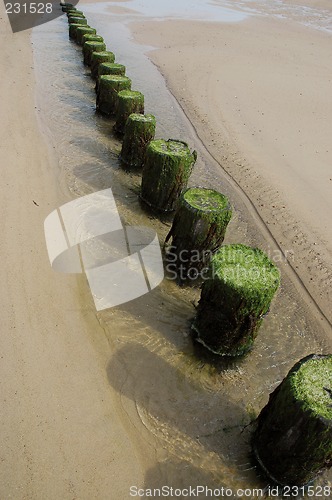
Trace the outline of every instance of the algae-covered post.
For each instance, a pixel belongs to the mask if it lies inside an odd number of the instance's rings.
[[[117,133],[122,135],[124,132],[125,125],[128,118],[131,113],[144,114],[144,96],[141,92],[137,91],[127,90],[123,90],[118,93],[117,107],[116,112],[116,122],[114,126],[114,129]]]
[[[91,56],[91,75],[93,78],[97,78],[99,65],[106,62],[110,63],[114,63],[115,59],[115,56],[113,52],[109,51],[105,51],[101,52],[93,52]]]
[[[291,369],[286,377],[270,396],[268,404],[262,410],[257,420],[257,428],[253,437],[253,451],[259,463],[270,478],[281,485],[306,485],[326,469],[332,466],[332,355],[318,355],[312,354],[302,359]]]
[[[81,11],[71,9],[66,11],[67,17],[67,18],[72,17],[78,17],[85,18],[85,16],[83,12]]]
[[[179,202],[179,206],[174,217],[172,226],[166,238],[165,243],[172,237],[172,245],[168,249],[168,254],[171,258],[172,266],[177,275],[179,282],[183,282],[189,279],[196,279],[200,274],[203,269],[207,267],[213,254],[220,246],[224,240],[226,229],[232,215],[232,211],[228,200],[226,196],[214,190],[205,188],[193,187],[185,190],[180,197]]]
[[[264,316],[268,312],[272,299],[280,284],[280,274],[278,268],[274,265],[263,251],[240,244],[235,244],[222,247],[212,256],[208,274],[203,284],[196,317],[192,326],[193,330],[196,335],[196,340],[213,352],[220,355],[233,356],[243,355],[252,348],[255,339]]]
[[[154,116],[150,114],[143,115],[134,113],[129,116],[126,122],[124,132],[123,142],[120,157],[122,162],[130,167],[142,167],[144,163],[145,154],[148,143],[154,139],[156,124],[156,120]]]
[[[80,45],[84,44],[83,43],[83,37],[85,34],[96,35],[96,29],[86,25],[87,26],[81,26],[77,28],[76,29],[76,42]]]
[[[69,38],[76,40],[77,38],[77,30],[82,27],[82,24],[74,23],[73,23],[69,25]]]
[[[101,52],[106,51],[106,47],[105,43],[96,41],[94,40],[89,40],[84,43],[83,48],[84,64],[90,66],[91,64],[92,53],[95,52]]]
[[[89,41],[89,42],[91,41],[103,43],[104,41],[103,37],[97,34],[84,33],[82,37],[82,44],[81,44],[84,48],[84,44]],[[83,49],[82,50],[83,52]]]
[[[68,16],[68,21],[69,25],[72,24],[76,24],[87,25],[88,23],[87,19],[85,18],[80,17],[76,17],[70,16],[69,18]]]
[[[145,160],[142,177],[141,194],[141,199],[152,208],[156,210],[166,212],[175,210],[180,195],[182,191],[186,186],[193,167],[197,157],[196,151],[191,152],[187,144],[181,140],[154,140],[150,142],[146,150]]]
[[[62,10],[63,12],[67,12],[71,10],[76,10],[76,9],[73,4],[67,3],[63,4],[59,4],[62,6]]]
[[[116,109],[117,97],[118,92],[122,90],[131,90],[131,81],[128,77],[119,75],[102,75],[99,80],[99,86],[97,94],[96,105],[96,109],[102,113],[107,115],[111,115],[115,113]]]
[[[95,89],[98,94],[100,77],[103,75],[117,75],[124,76],[126,71],[126,67],[124,65],[116,63],[111,63],[105,62],[107,63],[103,63],[99,64],[98,69],[98,75],[96,80],[96,84]]]

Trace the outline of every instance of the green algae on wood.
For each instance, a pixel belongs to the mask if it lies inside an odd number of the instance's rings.
[[[81,26],[77,28],[76,29],[76,41],[79,45],[83,45],[83,39],[84,35],[88,34],[91,35],[96,35],[96,29],[93,28],[89,26]],[[99,41],[104,41],[102,40],[96,40]]]
[[[121,90],[118,94],[116,109],[116,121],[114,126],[114,130],[119,134],[123,135],[126,122],[129,116],[134,113],[140,114],[144,114],[144,96],[141,92],[137,91],[129,90]]]
[[[280,273],[278,269],[263,251],[240,244],[235,244],[222,247],[212,256],[208,273],[202,286],[201,295],[197,310],[197,314],[192,327],[198,341],[211,351],[219,355],[234,356],[243,355],[251,349],[264,316],[268,312],[272,299],[280,284]]]
[[[226,196],[214,190],[205,188],[196,187],[189,188],[183,192],[179,200],[179,206],[175,215],[172,226],[165,240],[166,243],[172,236],[172,244],[168,251],[168,259],[171,255],[171,264],[172,270],[177,276],[179,282],[183,282],[189,279],[194,280],[206,269],[214,252],[220,247],[224,239],[227,227],[232,215],[232,211],[228,200]]]
[[[89,41],[99,42],[103,43],[104,41],[103,37],[97,34],[93,34],[87,33],[82,36],[82,42],[81,44],[84,48],[84,44]]]
[[[98,74],[98,68],[100,64],[105,62],[114,63],[115,59],[115,56],[113,52],[109,51],[104,51],[102,52],[93,52],[91,56],[91,75],[93,78],[97,78]]]
[[[98,75],[96,81],[96,88],[95,86],[96,93],[98,93],[100,77],[103,75],[119,75],[124,76],[126,71],[126,67],[124,65],[116,63],[106,63],[108,62],[99,64],[98,69]]]
[[[144,114],[133,114],[129,116],[125,125],[124,134],[120,158],[122,162],[130,167],[139,168],[143,167],[146,149],[150,141],[154,139],[156,124],[156,120],[154,116],[150,114],[142,115]]]
[[[197,155],[196,151],[191,152],[188,146],[184,141],[171,140],[154,140],[150,142],[147,148],[142,176],[141,195],[141,199],[152,208],[158,211],[166,212],[175,210],[180,195],[182,191],[186,186],[193,167],[197,159]]]
[[[115,113],[116,109],[117,99],[117,94],[122,90],[131,90],[131,81],[128,77],[119,75],[102,75],[99,80],[99,86],[97,94],[96,105],[96,109],[102,113],[107,115],[111,115]]]
[[[76,23],[74,24],[70,24],[69,27],[69,38],[76,40],[77,38],[77,30],[83,26],[80,24],[76,24]]]
[[[81,11],[71,9],[66,11],[67,17],[67,18],[72,17],[78,17],[85,18],[85,16],[83,12]]]
[[[253,448],[254,454],[267,475],[274,481],[282,485],[305,485],[312,481],[325,470],[332,466],[332,355],[318,355],[312,354],[302,359],[291,369],[286,377],[270,396],[269,401],[263,409],[257,419],[257,428],[253,436]]]
[[[69,25],[72,24],[76,24],[87,25],[88,23],[87,19],[80,17],[76,17],[70,16],[69,18],[68,16],[68,21]]]
[[[67,3],[63,4],[61,4],[62,10],[63,12],[67,12],[71,10],[76,10],[76,9],[73,4]]]
[[[105,43],[93,40],[94,41],[90,40],[84,43],[83,48],[84,64],[90,66],[91,64],[92,53],[95,52],[101,52],[106,51],[106,47]]]

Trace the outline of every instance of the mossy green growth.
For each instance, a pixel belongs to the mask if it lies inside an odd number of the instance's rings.
[[[114,63],[115,59],[115,56],[113,52],[109,51],[104,51],[100,52],[93,52],[91,56],[91,74],[94,79],[98,76],[98,68],[101,63],[105,62]]]
[[[134,113],[144,113],[144,96],[140,91],[126,90],[118,91],[118,97],[116,109],[116,122],[114,128],[119,134],[123,134],[126,122],[129,116]]]
[[[212,257],[207,278],[202,287],[201,295],[193,328],[197,335],[197,340],[214,352],[221,355],[237,356],[245,353],[251,349],[264,316],[268,311],[273,297],[280,284],[280,273],[278,269],[263,251],[240,244],[222,246]]]
[[[252,442],[254,454],[267,475],[280,484],[285,485],[305,485],[312,481],[327,468],[332,467],[332,415],[331,411],[332,391],[332,354],[324,355],[311,354],[297,362],[289,372],[280,385],[270,395],[268,403],[262,410],[257,420],[257,425]]]
[[[119,75],[102,75],[99,79],[99,83],[97,95],[96,106],[97,110],[105,114],[110,115],[115,113],[116,109],[117,99],[117,95],[119,91],[124,90],[131,90],[131,81],[128,77]]]
[[[102,52],[106,50],[106,44],[102,42],[89,40],[85,42],[83,46],[84,64],[91,66],[92,57],[92,53],[95,52]]]
[[[74,39],[76,40],[77,34],[77,30],[83,26],[80,24],[70,24],[69,27],[69,38]]]
[[[279,270],[262,250],[241,244],[235,244],[233,245],[227,245],[219,249],[212,258],[210,270],[212,279],[220,281],[228,290],[232,290],[232,295],[239,294],[245,301],[246,305],[242,304],[241,315],[253,314],[264,315],[267,311],[274,295],[280,284],[280,274]]]
[[[82,45],[83,43],[83,36],[88,34],[91,35],[96,35],[96,29],[93,28],[89,26],[81,26],[77,28],[76,29],[76,40],[78,44]],[[98,41],[102,41],[104,40],[100,40]]]
[[[97,34],[93,34],[87,33],[82,36],[82,45],[84,48],[84,44],[89,41],[101,42],[105,42],[104,41],[103,37]]]
[[[150,114],[131,113],[128,118],[125,125],[123,141],[120,157],[123,163],[131,167],[137,168],[143,166],[146,149],[149,142],[154,139],[156,124],[156,118]]]
[[[290,374],[289,381],[294,397],[302,404],[304,408],[313,413],[317,416],[332,420],[332,355],[324,358],[313,358],[302,364],[298,370]]]
[[[146,156],[142,179],[141,194],[141,198],[151,207],[159,211],[174,211],[180,195],[182,191],[186,186],[194,164],[197,157],[196,151],[191,152],[188,145],[185,142],[176,140],[164,140],[160,139],[151,141],[146,150]]]
[[[68,23],[71,24],[76,24],[87,25],[88,23],[87,19],[79,17],[75,17],[72,16],[68,17]]]
[[[98,76],[107,75],[117,75],[124,76],[125,74],[126,68],[123,64],[104,62],[99,65],[98,70]]]
[[[85,16],[83,12],[75,9],[76,10],[72,9],[66,11],[67,15],[67,17],[81,17],[85,18]]]
[[[213,253],[220,247],[224,239],[227,227],[232,215],[232,209],[226,196],[219,192],[211,189],[198,187],[193,187],[185,190],[180,196],[178,209],[175,215],[171,229],[166,238],[165,243],[172,237],[172,246],[168,249],[168,253],[172,258],[172,268],[177,270],[177,282],[183,283],[190,279],[192,281],[200,278],[203,272],[205,273]]]

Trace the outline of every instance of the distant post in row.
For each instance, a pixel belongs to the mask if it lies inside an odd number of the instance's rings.
[[[212,257],[208,272],[203,283],[196,317],[192,326],[195,339],[215,354],[227,356],[239,356],[248,352],[252,347],[264,317],[269,310],[272,299],[280,284],[280,273],[278,269],[263,251],[240,244],[234,244],[221,247]]]
[[[94,79],[97,78],[99,65],[106,62],[110,63],[114,63],[115,59],[115,56],[113,52],[109,51],[104,51],[100,52],[93,52],[91,56],[91,75]]]
[[[187,144],[181,140],[154,140],[150,142],[146,150],[145,160],[142,174],[141,195],[141,199],[149,206],[153,209],[162,212],[167,212],[175,210],[180,195],[182,191],[186,186],[193,167],[197,159],[197,155],[196,151],[191,152]]]
[[[114,75],[125,76],[126,69],[124,65],[116,63],[113,63],[105,62],[98,65],[98,74],[96,80],[96,84],[95,89],[97,94],[99,90],[99,85],[100,77],[103,75]]]

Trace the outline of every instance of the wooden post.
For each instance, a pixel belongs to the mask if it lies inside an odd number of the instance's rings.
[[[106,50],[106,46],[104,42],[93,41],[89,40],[91,41],[86,41],[83,46],[83,48],[84,64],[90,66],[91,64],[91,57],[93,52],[102,52]]]
[[[83,37],[85,34],[96,35],[96,29],[92,28],[89,26],[83,26],[76,28],[76,42],[80,45],[84,44],[83,43]]]
[[[196,335],[196,340],[213,352],[220,355],[233,356],[243,355],[251,349],[263,319],[269,309],[273,297],[280,284],[280,274],[278,269],[261,250],[240,244],[235,244],[222,247],[212,256],[208,275],[202,276],[205,280],[202,287],[200,300],[197,309],[197,315],[192,326],[193,330]]]
[[[66,3],[61,5],[62,9],[63,12],[67,12],[71,10],[76,10],[76,9],[73,5],[69,3]]]
[[[99,42],[103,43],[104,41],[103,37],[100,37],[102,36],[95,34],[91,34],[87,33],[82,35],[82,42],[81,44],[84,48],[84,44],[89,41],[98,42]]]
[[[83,26],[82,24],[74,23],[73,23],[69,25],[69,38],[75,40],[76,40],[77,36],[77,30]]]
[[[68,18],[72,16],[73,17],[81,17],[85,18],[85,16],[83,12],[81,11],[71,9],[66,11],[67,17]]]
[[[305,485],[312,481],[325,470],[332,466],[332,355],[318,355],[312,354],[302,359],[291,369],[286,377],[270,396],[268,404],[262,410],[257,420],[257,428],[253,437],[253,448],[254,454],[267,475],[274,481],[282,485]]]
[[[196,151],[190,152],[188,145],[183,141],[171,140],[154,140],[150,142],[146,150],[145,161],[142,175],[141,198],[144,202],[152,208],[158,211],[166,212],[175,210],[180,195],[182,191],[186,186],[194,164],[197,158]]]
[[[86,18],[70,16],[69,18],[68,16],[68,23],[71,24],[76,24],[87,25],[88,23],[87,19]]]
[[[98,75],[96,80],[96,84],[95,89],[97,94],[98,93],[100,77],[103,75],[119,75],[124,76],[125,74],[126,69],[124,65],[116,63],[109,63],[105,62],[107,63],[101,63],[98,67]]]
[[[208,266],[213,253],[220,247],[224,239],[227,227],[232,215],[232,211],[228,199],[223,194],[211,189],[196,187],[185,189],[180,197],[179,202],[179,206],[175,215],[171,229],[166,237],[165,244],[172,236],[172,246],[168,249],[168,253],[171,257],[172,266],[177,274],[179,282],[198,278],[202,270]]]
[[[98,74],[98,68],[101,63],[105,62],[114,63],[115,59],[115,56],[113,52],[107,51],[103,51],[105,52],[93,52],[91,56],[91,75],[93,78],[97,78]]]
[[[156,120],[154,116],[150,114],[145,115],[141,114],[131,114],[128,118],[125,125],[123,141],[120,157],[121,161],[130,167],[139,168],[143,167],[146,149],[149,142],[154,139],[156,124]]]
[[[141,92],[129,90],[123,90],[118,93],[118,97],[116,109],[116,122],[114,126],[114,129],[118,134],[123,135],[126,122],[129,116],[133,113],[139,113],[144,114],[144,96]]]
[[[125,76],[115,75],[101,75],[99,82],[99,87],[97,95],[96,104],[96,109],[102,113],[108,115],[114,114],[116,109],[117,95],[120,90],[131,90],[131,80]]]

